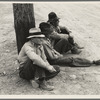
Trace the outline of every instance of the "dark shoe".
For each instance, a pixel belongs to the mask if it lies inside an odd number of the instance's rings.
[[[51,86],[47,85],[45,81],[44,81],[39,84],[39,88],[44,89],[42,90],[52,91],[54,88],[54,86]]]
[[[84,47],[81,47],[76,43],[73,44],[79,49],[84,49]]]
[[[96,60],[98,61],[93,61],[93,64],[98,65],[100,65],[100,60]]]
[[[71,51],[72,54],[79,54],[83,51],[79,50],[75,45]]]

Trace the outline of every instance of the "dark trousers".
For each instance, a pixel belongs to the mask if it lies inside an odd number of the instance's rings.
[[[54,67],[56,71],[57,72],[51,73],[47,70],[43,68],[33,64],[33,62],[29,59],[24,65],[19,68],[19,76],[24,79],[29,80],[36,78],[36,79],[40,79],[45,78],[47,80],[52,78],[56,76],[60,71],[59,66],[55,65],[57,66],[54,65]]]
[[[64,39],[61,39],[55,43],[54,48],[55,50],[62,54],[66,53],[67,52],[73,48],[73,46],[70,42],[69,44],[69,41]]]
[[[49,63],[55,65],[53,64],[57,65],[61,65],[73,67],[88,67],[92,65],[94,63],[89,60],[84,58],[76,58],[64,56],[63,57],[59,57],[59,58],[51,61],[50,59],[49,62]]]

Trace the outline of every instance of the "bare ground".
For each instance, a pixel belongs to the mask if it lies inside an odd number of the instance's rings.
[[[13,22],[13,13],[12,4],[5,4],[1,3],[0,6],[0,57],[0,94],[3,95],[54,95],[99,95],[100,93],[100,66],[93,66],[85,68],[79,68],[61,67],[61,71],[58,75],[58,76],[50,80],[55,87],[55,90],[50,92],[41,90],[38,87],[37,89],[33,88],[32,87],[30,83],[26,81],[19,78],[17,67],[18,69],[17,56],[16,38],[15,34]],[[79,3],[75,3],[71,2],[72,3],[35,3],[34,5],[36,24],[37,27],[39,23],[43,21],[47,21],[48,17],[47,16],[49,12],[54,11],[56,12],[61,19],[60,20],[60,24],[65,26],[73,32],[71,33],[75,38],[76,42],[85,47],[85,48],[80,55],[77,56],[88,58],[86,59],[95,60],[100,59],[100,31],[100,3],[97,2],[93,3],[82,3],[84,2]],[[76,56],[78,55],[74,55],[72,56]]]

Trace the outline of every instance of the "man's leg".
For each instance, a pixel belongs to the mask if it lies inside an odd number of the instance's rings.
[[[28,80],[35,79],[33,78],[38,79],[45,78],[46,77],[45,72],[46,70],[45,69],[34,64],[33,63],[30,59],[22,66],[24,67],[20,67],[19,70],[19,74],[21,78]]]
[[[52,65],[64,65],[68,66],[72,63],[73,59],[74,58],[69,58],[65,56],[61,57],[58,57],[60,58],[53,60],[49,60],[49,63]]]
[[[46,80],[48,80],[56,76],[60,71],[60,67],[57,65],[53,65],[53,66],[56,71],[56,72],[51,73],[48,71],[45,72],[46,76]]]
[[[55,88],[46,84],[46,80],[48,80],[56,76],[60,71],[59,67],[58,66],[54,66],[54,67],[56,71],[56,72],[51,73],[47,70],[43,68],[39,67],[36,68],[35,75],[35,79],[36,77],[39,81],[39,87],[45,90],[46,90],[50,91],[54,89]],[[43,72],[42,76],[41,78],[41,73],[42,69],[44,73]]]
[[[29,80],[33,79],[35,74],[34,75],[35,69],[35,65],[33,65],[33,63],[30,59],[28,60],[27,61],[24,65],[20,65],[19,70],[19,76],[24,79]]]
[[[73,67],[88,67],[92,65],[94,63],[84,58],[75,58],[71,57],[73,58],[69,58],[65,56],[63,57],[61,57],[55,60],[49,62],[52,64],[59,65],[63,65]]]
[[[76,43],[74,42],[74,38],[71,36],[69,36],[68,40],[70,44],[77,48],[78,49],[83,49],[85,47],[81,47]]]
[[[72,49],[73,46],[66,40],[62,39],[61,39],[55,44],[54,48],[55,50],[62,54],[67,52]]]
[[[71,50],[71,53],[76,54],[82,53],[80,52],[82,51],[78,49],[73,43],[73,41],[71,41],[71,44],[68,40],[62,39],[60,40],[55,44],[54,49],[60,53],[62,54],[66,53]]]
[[[55,68],[56,72],[51,73],[47,70],[43,68],[35,66],[37,67],[35,71],[35,77],[36,79],[40,79],[45,78],[46,79],[50,79],[56,76],[60,71],[60,67],[56,65],[52,66]],[[42,70],[42,74],[41,76],[41,72]]]
[[[43,68],[33,64],[33,62],[29,59],[24,65],[24,66],[19,68],[19,76],[24,79],[29,80],[35,80],[39,85],[39,87],[45,90],[50,90],[48,91],[53,90],[53,87],[48,86],[45,84],[45,80],[52,78],[57,75],[60,71],[58,67],[55,68],[56,67],[54,67],[56,70],[56,72],[55,73],[51,73],[47,71],[47,70]]]

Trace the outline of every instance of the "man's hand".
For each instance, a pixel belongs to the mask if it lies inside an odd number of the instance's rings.
[[[56,71],[53,66],[49,65],[47,69],[48,71],[52,73],[55,72],[56,72]]]
[[[74,40],[72,36],[69,36],[68,39],[69,43],[73,44],[74,42]]]

